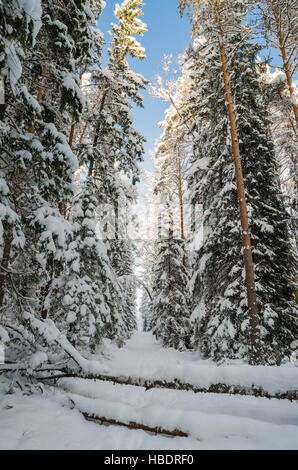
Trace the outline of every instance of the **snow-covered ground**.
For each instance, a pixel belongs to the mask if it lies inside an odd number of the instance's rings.
[[[106,351],[106,359],[100,359],[101,365],[100,369],[103,374],[114,376],[121,376],[140,377],[146,379],[150,379],[171,381],[178,379],[184,383],[207,389],[213,384],[223,383],[229,385],[253,386],[257,388],[262,388],[271,394],[281,393],[291,390],[298,390],[298,368],[289,363],[281,367],[255,366],[244,364],[240,361],[232,361],[231,364],[218,366],[209,360],[201,359],[199,352],[179,352],[173,349],[163,349],[151,333],[136,332],[122,350],[110,344]]]
[[[143,388],[82,379],[62,379],[60,383],[60,389],[46,387],[44,393],[25,396],[20,393],[3,396],[4,389],[8,387],[8,382],[2,382],[2,398],[0,405],[0,449],[7,449],[221,449],[298,449],[298,403],[282,400],[221,394],[196,393],[176,390],[152,389],[147,391]],[[200,380],[207,384],[208,371],[212,382],[233,372],[225,372],[229,367],[239,374],[238,382],[242,383],[246,374],[253,376],[250,366],[238,364],[217,367],[208,361],[202,361],[197,353],[181,353],[171,350],[163,350],[149,333],[137,333],[122,350],[108,346],[105,351],[111,358],[100,358],[102,373],[170,379],[175,377],[188,382],[196,383]],[[160,426],[171,430],[177,428],[187,433],[192,437],[168,437],[139,430],[132,430],[116,426],[105,426],[86,421],[78,409],[123,422],[134,421],[154,427]],[[265,379],[268,387],[275,390],[294,384],[298,371],[295,367],[286,366],[279,368],[270,368]],[[70,400],[76,404],[76,408],[71,409]],[[256,367],[255,377],[261,374]]]

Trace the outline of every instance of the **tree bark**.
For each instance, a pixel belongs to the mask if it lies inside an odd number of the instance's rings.
[[[298,304],[298,290],[296,286],[295,293],[296,304]],[[293,280],[293,281],[296,285],[297,281],[297,277],[295,276]]]
[[[45,67],[44,66],[39,88],[37,94],[37,101],[38,103],[42,100],[44,89],[42,86],[42,84],[45,78],[47,72],[47,68]],[[29,129],[29,133],[34,133],[35,129],[33,124]]]
[[[69,143],[70,148],[72,148],[73,144],[74,135],[75,129],[75,123],[73,123],[71,127],[69,139],[68,143]]]
[[[244,262],[246,277],[246,284],[248,305],[248,309],[250,317],[251,352],[250,357],[250,362],[255,365],[258,361],[258,332],[257,334],[258,323],[257,316],[258,312],[255,283],[254,268],[252,254],[252,250],[246,200],[241,161],[238,134],[234,109],[231,93],[224,42],[224,36],[222,27],[220,21],[217,0],[213,0],[215,8],[215,16],[219,39],[218,43],[220,52],[225,92],[227,104],[227,109],[230,126],[230,130],[236,178],[242,235],[242,241],[244,257]]]
[[[74,122],[73,121],[70,132],[69,140],[68,144],[69,143],[70,148],[72,148],[73,144],[74,135],[75,131],[76,123]],[[80,81],[82,81],[82,78],[85,72],[86,71],[81,71],[80,74]]]
[[[96,127],[95,134],[93,144],[94,149],[97,145],[99,137],[100,126],[100,122],[99,120]],[[89,166],[88,177],[91,177],[93,173],[94,163],[94,158],[90,158],[89,162]],[[103,94],[102,99],[99,110],[99,114],[100,113],[102,112],[104,107],[105,101],[108,91],[105,91]]]
[[[85,123],[84,127],[80,136],[79,143],[81,144],[86,131],[89,123],[89,122],[88,118]],[[92,112],[93,112],[96,106],[99,99],[99,96],[97,96],[96,100],[93,106],[92,107]]]
[[[180,226],[181,238],[184,242],[185,239],[184,228],[184,213],[183,196],[182,179],[181,158],[181,152],[179,144],[178,143],[177,153],[178,175],[178,188],[179,194],[180,216]],[[183,264],[186,269],[187,264],[186,253],[185,249],[183,248],[184,253],[183,258]]]
[[[11,241],[7,238],[5,240],[2,258],[1,267],[7,269],[8,267],[10,256],[11,245]],[[6,278],[6,274],[7,273],[3,272],[0,275],[0,308],[2,307],[4,298],[4,290]]]
[[[280,51],[282,56],[283,63],[283,67],[286,77],[289,89],[290,96],[294,114],[296,122],[296,126],[298,126],[298,111],[296,102],[295,91],[289,66],[289,60],[287,56],[287,52],[286,52],[284,39],[281,27],[281,21],[279,13],[277,7],[273,7],[273,12],[276,25]]]
[[[178,183],[179,195],[180,215],[180,223],[181,239],[183,240],[185,239],[184,230],[184,216],[183,197],[182,180],[181,161],[181,153],[179,145],[178,147],[178,153],[177,157],[178,163]]]

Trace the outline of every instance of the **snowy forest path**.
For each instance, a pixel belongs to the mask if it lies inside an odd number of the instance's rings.
[[[164,378],[164,371],[169,367],[179,374],[179,369],[191,364],[196,365],[200,359],[200,354],[197,352],[179,352],[171,348],[166,349],[162,347],[150,332],[135,332],[130,340],[126,342],[125,347],[120,349],[114,346],[111,352],[112,356],[111,360],[104,362],[104,368],[103,373],[108,373],[115,376],[119,375],[143,377],[148,378]]]
[[[254,448],[257,442],[264,446],[283,448],[290,445],[292,449],[298,447],[298,424],[297,403],[286,400],[269,399],[260,397],[207,393],[195,393],[191,391],[153,388],[149,390],[143,387],[81,378],[68,378],[60,380],[59,385],[65,390],[78,409],[90,416],[105,417],[112,422],[129,423],[133,422],[152,429],[159,428],[172,431],[178,430],[188,435],[185,439],[197,442],[203,442],[203,448],[207,448],[212,443],[217,442],[219,446],[226,445],[227,441],[234,445],[236,441],[246,448]],[[188,352],[182,353],[168,349],[163,349],[150,333],[138,333],[134,334],[122,350],[110,345],[109,359],[101,360],[103,373],[115,376],[146,377],[153,380],[159,379],[168,380],[176,376],[182,379],[189,379],[189,374],[197,369],[212,377],[215,368],[218,372],[223,367],[218,367],[210,362],[200,359],[197,353]],[[229,366],[239,376],[239,367],[246,368],[242,365]],[[139,430],[134,432],[144,432]]]

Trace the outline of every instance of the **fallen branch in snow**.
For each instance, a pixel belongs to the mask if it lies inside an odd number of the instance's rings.
[[[116,384],[143,387],[147,390],[155,388],[170,389],[186,391],[191,391],[195,393],[207,393],[224,394],[241,395],[281,399],[287,399],[291,401],[298,400],[298,390],[291,390],[281,393],[270,393],[260,387],[251,386],[231,385],[221,383],[213,384],[208,388],[204,387],[200,387],[192,384],[182,382],[177,379],[171,382],[158,380],[154,381],[142,378],[132,377],[119,377],[103,375],[84,375],[73,373],[63,373],[46,377],[38,377],[38,380],[57,380],[63,378],[75,378],[96,380],[112,382]]]
[[[189,435],[177,429],[171,431],[164,429],[161,427],[152,427],[131,421],[128,423],[121,422],[114,419],[109,419],[104,417],[100,417],[83,412],[82,411],[83,416],[89,421],[95,421],[100,423],[98,424],[102,424],[106,423],[114,425],[126,427],[131,429],[142,430],[152,432],[156,434],[163,434],[178,437],[176,436],[183,437],[187,437]]]

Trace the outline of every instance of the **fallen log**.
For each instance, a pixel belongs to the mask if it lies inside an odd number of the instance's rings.
[[[189,435],[177,429],[171,431],[164,429],[161,427],[152,427],[131,421],[128,423],[121,422],[113,419],[109,419],[105,417],[100,417],[83,412],[82,413],[86,420],[91,421],[99,422],[99,424],[103,424],[107,423],[108,424],[126,427],[132,429],[148,431],[157,434],[163,434],[178,437],[176,436],[183,437],[187,437]]]
[[[266,398],[287,399],[291,401],[298,400],[298,390],[290,390],[280,393],[270,393],[261,387],[235,385],[231,385],[220,383],[213,384],[208,387],[202,387],[187,383],[184,383],[177,379],[170,382],[158,380],[153,380],[135,377],[117,377],[113,376],[88,374],[86,375],[71,373],[64,373],[46,377],[39,377],[38,380],[57,380],[63,378],[75,378],[96,380],[112,382],[116,384],[144,387],[146,391],[156,388],[169,389],[185,391],[191,391],[195,393],[205,393],[226,394],[261,397]]]
[[[21,374],[31,377],[38,381],[57,380],[64,378],[74,378],[95,380],[113,382],[114,384],[144,387],[146,391],[156,388],[177,390],[184,391],[191,391],[195,393],[206,393],[225,394],[260,397],[266,398],[285,399],[292,401],[298,400],[298,390],[290,390],[283,392],[270,393],[261,387],[251,386],[232,385],[221,383],[211,384],[208,388],[182,382],[178,378],[172,381],[152,380],[139,377],[123,376],[118,377],[100,374],[85,374],[81,372],[74,372],[64,367],[60,369],[53,366],[41,368],[35,370],[31,370],[23,366],[7,367],[9,365],[2,365],[0,368],[0,373],[11,371],[17,371]],[[52,370],[58,373],[50,375],[38,375],[41,373],[49,372]]]

